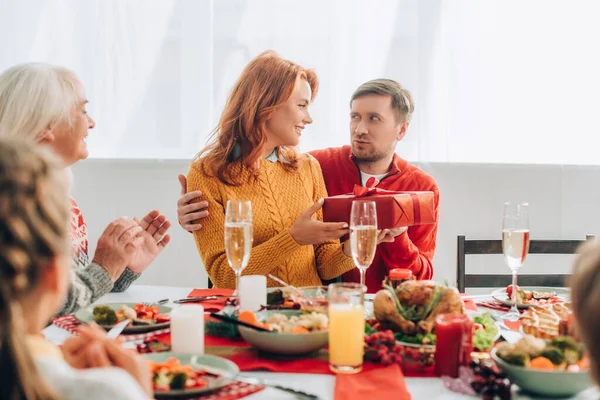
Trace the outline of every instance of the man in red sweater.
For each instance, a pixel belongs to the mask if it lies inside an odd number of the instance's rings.
[[[366,272],[367,291],[373,293],[380,289],[382,282],[390,270],[396,268],[410,269],[418,279],[431,279],[433,274],[432,261],[436,245],[437,223],[439,200],[439,189],[434,179],[423,171],[400,158],[395,152],[396,145],[406,134],[414,108],[412,97],[408,91],[395,81],[386,79],[376,79],[363,84],[353,93],[350,103],[350,133],[351,145],[314,151],[309,153],[318,160],[321,166],[328,194],[332,196],[351,192],[355,184],[365,185],[368,179],[372,177],[379,181],[378,188],[395,191],[432,191],[435,196],[435,208],[436,222],[432,224],[393,229],[389,234],[394,237],[394,241],[378,245],[373,263]],[[196,230],[202,227],[191,222],[209,215],[204,202],[189,204],[191,200],[201,196],[198,192],[185,193],[186,183],[184,175],[180,175],[179,179],[182,186],[182,196],[178,202],[178,215],[180,224],[187,230]],[[343,281],[358,282],[360,278],[358,268],[343,275]]]

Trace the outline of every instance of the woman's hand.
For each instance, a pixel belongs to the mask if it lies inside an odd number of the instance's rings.
[[[88,325],[83,325],[78,328],[79,336],[67,339],[62,347],[62,351],[66,362],[74,368],[80,369],[114,367],[123,369],[133,377],[144,391],[151,398],[153,393],[152,389],[150,368],[147,362],[141,357],[134,352],[123,348],[120,344],[115,341],[108,338],[105,331],[93,323]]]
[[[128,266],[130,270],[136,273],[142,273],[166,246],[170,241],[170,237],[167,233],[172,223],[156,209],[150,212],[140,221],[136,218],[133,219],[142,229],[139,235],[143,240],[138,250],[131,260]]]
[[[321,243],[330,240],[339,238],[348,233],[348,223],[329,223],[316,220],[311,217],[323,206],[324,200],[320,200],[303,212],[289,229],[289,233],[296,242],[301,245],[311,245]]]
[[[181,187],[181,196],[177,203],[177,209],[178,221],[181,226],[189,232],[200,230],[203,226],[199,223],[194,223],[203,218],[207,217],[209,213],[207,209],[208,207],[208,201],[203,201],[191,203],[195,200],[198,199],[203,195],[200,191],[194,191],[187,193],[187,181],[184,175],[180,174],[178,177]]]
[[[109,224],[98,240],[97,247],[92,262],[101,266],[110,274],[113,281],[117,280],[131,261],[143,243],[144,239],[138,235],[144,230],[136,222],[125,217],[121,217]]]

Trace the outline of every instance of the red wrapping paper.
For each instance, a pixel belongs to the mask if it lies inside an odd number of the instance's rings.
[[[328,222],[346,222],[350,225],[350,218],[353,200],[369,200],[376,202],[378,229],[387,229],[435,223],[434,192],[412,192],[390,191],[372,187],[364,187],[355,185],[353,193],[329,197],[324,199],[323,212],[323,221]]]

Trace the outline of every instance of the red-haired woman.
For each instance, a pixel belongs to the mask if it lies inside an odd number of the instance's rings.
[[[322,200],[327,195],[319,163],[310,155],[300,155],[294,150],[305,127],[312,122],[308,109],[318,90],[318,81],[315,73],[280,57],[275,52],[266,52],[259,55],[248,64],[230,94],[211,143],[199,153],[188,173],[188,191],[201,190],[209,206],[210,215],[202,221],[202,230],[194,233],[197,246],[209,276],[215,287],[234,288],[236,284],[234,271],[228,265],[224,243],[224,229],[225,209],[228,200],[248,200],[252,201],[254,242],[249,262],[243,273],[250,275],[274,275],[294,286],[320,285],[321,281],[335,278],[354,267],[347,242],[342,246],[338,239],[349,231],[345,223],[322,223]],[[273,280],[268,279],[268,286],[281,286]]]

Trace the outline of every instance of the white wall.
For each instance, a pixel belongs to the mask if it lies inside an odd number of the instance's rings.
[[[434,261],[435,279],[455,283],[456,235],[462,233],[474,238],[500,238],[502,207],[506,200],[526,201],[530,203],[530,222],[533,239],[582,239],[587,234],[600,234],[600,167],[469,164],[428,164],[421,167],[436,178],[441,190],[440,221],[437,250]],[[175,224],[171,230],[172,242],[137,282],[146,284],[205,287],[208,280],[191,235],[178,226],[176,219],[176,202],[179,196],[177,173],[187,173],[188,161],[118,160],[95,160],[82,161],[73,168],[75,179],[74,194],[87,220],[90,239],[90,252],[94,251],[96,240],[109,222],[120,216],[141,216],[153,208],[160,209]],[[530,256],[524,268],[527,273],[566,272],[570,270],[571,256]],[[508,273],[501,256],[473,256],[468,260],[467,268],[473,272]]]

